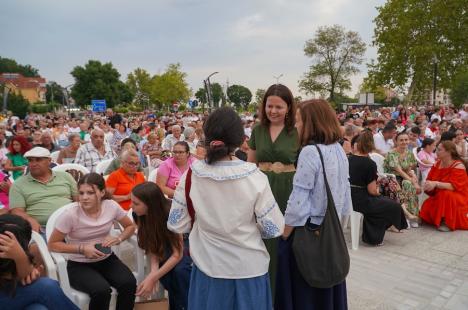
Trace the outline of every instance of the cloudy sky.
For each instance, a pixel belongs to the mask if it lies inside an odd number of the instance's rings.
[[[139,66],[153,74],[163,71],[169,63],[180,62],[184,71],[188,73],[188,82],[195,92],[201,86],[203,79],[216,70],[220,73],[211,78],[212,82],[246,85],[254,93],[257,88],[266,88],[275,81],[274,76],[283,75],[280,81],[291,88],[296,95],[303,95],[298,92],[298,81],[310,64],[310,59],[304,56],[303,49],[305,41],[311,38],[319,26],[339,24],[350,30],[357,31],[367,44],[371,44],[374,25],[372,21],[377,14],[376,7],[384,4],[383,0],[147,0],[64,0],[3,0],[0,12],[0,56],[14,59],[22,64],[30,64],[39,69],[41,75],[48,80],[56,81],[65,86],[74,82],[70,72],[75,65],[83,65],[90,59],[113,63],[125,80],[127,74]],[[354,95],[367,70],[363,64],[360,74],[352,77]],[[367,61],[376,55],[375,49],[369,46],[365,56]]]

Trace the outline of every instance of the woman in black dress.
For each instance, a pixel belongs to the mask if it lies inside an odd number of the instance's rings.
[[[377,168],[375,163],[370,159],[368,155],[374,147],[373,136],[370,131],[365,130],[357,137],[354,154],[349,157],[349,169],[352,201],[354,210],[363,214],[364,216],[363,233],[362,238],[363,242],[373,245],[382,245],[384,236],[387,229],[393,226],[398,230],[407,229],[407,224],[402,207],[399,203],[388,198],[380,195],[377,183]]]

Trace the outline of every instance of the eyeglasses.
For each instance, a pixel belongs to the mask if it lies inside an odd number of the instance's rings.
[[[140,162],[125,161],[125,163],[131,166],[139,166],[140,164]]]

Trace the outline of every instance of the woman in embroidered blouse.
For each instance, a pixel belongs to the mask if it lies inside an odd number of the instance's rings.
[[[192,165],[191,170],[189,195],[195,212],[193,227],[188,209],[185,191],[187,173],[182,177],[174,196],[168,222],[168,229],[178,233],[186,233],[190,231],[190,253],[194,263],[191,278],[188,303],[192,310],[207,309],[240,310],[249,309],[272,310],[272,303],[268,272],[269,255],[261,238],[273,238],[281,235],[284,225],[284,219],[271,191],[267,177],[253,164],[236,159],[233,154],[243,141],[244,132],[240,118],[233,109],[225,107],[212,112],[204,125],[207,152],[206,160],[199,160]]]
[[[174,192],[176,188],[179,183],[181,176],[184,174],[195,159],[191,156],[190,151],[188,144],[184,141],[179,141],[174,144],[172,152],[173,156],[160,164],[157,174],[156,183],[160,187],[164,194],[171,198],[174,196]]]
[[[418,216],[419,212],[417,196],[421,191],[416,174],[414,170],[416,168],[417,162],[412,152],[408,150],[409,136],[404,132],[403,132],[396,135],[396,146],[392,151],[388,152],[384,161],[384,169],[385,173],[390,173],[396,175],[398,181],[401,187],[401,190],[398,195],[406,216],[411,223],[411,227],[418,227]]]
[[[310,218],[310,227],[317,227],[321,225],[327,208],[327,196],[320,157],[316,147],[308,144],[316,143],[323,155],[325,169],[338,216],[349,215],[352,209],[348,162],[345,152],[339,143],[341,132],[337,117],[326,100],[308,100],[299,104],[296,114],[296,126],[299,136],[299,142],[302,147],[298,157],[297,168],[293,183],[293,190],[288,201],[285,217],[285,230],[282,238],[287,240],[287,250],[290,254],[290,275],[293,289],[291,290],[292,304],[286,309],[347,309],[347,297],[345,281],[330,288],[315,288],[308,285],[303,278],[298,270],[292,247],[294,236],[294,227],[304,226]]]

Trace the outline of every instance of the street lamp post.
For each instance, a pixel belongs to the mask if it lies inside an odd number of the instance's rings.
[[[8,97],[10,89],[8,88],[6,84],[4,84],[3,99],[3,110],[2,110],[5,115],[6,115],[7,111],[7,105]]]
[[[67,105],[68,115],[70,115],[70,103],[69,99],[68,88],[72,87],[73,86],[75,85],[73,84],[71,84],[67,86],[63,88],[62,87],[62,92],[65,99]]]
[[[435,107],[436,103],[436,93],[437,83],[438,65],[438,61],[437,57],[434,57],[434,65],[433,82],[433,104]]]
[[[283,74],[278,75],[280,76],[273,76],[276,80],[276,84],[279,84],[279,80],[282,76],[283,78]]]
[[[213,105],[213,101],[211,89],[210,77],[220,72],[214,72],[210,74],[204,81],[205,90],[210,112],[211,112],[212,107]],[[203,114],[204,112],[204,104],[203,102],[202,109]]]

